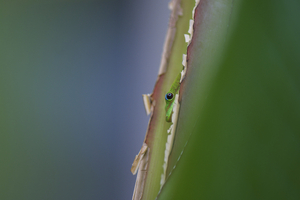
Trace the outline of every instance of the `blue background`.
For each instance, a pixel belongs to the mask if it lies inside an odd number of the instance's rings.
[[[131,165],[143,142],[149,117],[145,114],[141,93],[151,93],[156,80],[169,17],[168,0],[138,1],[116,1],[112,0],[98,1],[84,0],[30,1],[12,1],[0,2],[0,200],[88,199],[131,199],[136,177],[130,173]]]

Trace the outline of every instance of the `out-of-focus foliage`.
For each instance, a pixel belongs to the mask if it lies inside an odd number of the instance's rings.
[[[224,35],[228,43],[223,46],[223,53],[218,62],[214,62],[214,66],[205,66],[206,61],[202,66],[197,66],[197,59],[216,59],[215,55],[204,58],[199,55],[194,55],[191,67],[196,68],[202,68],[201,74],[192,74],[193,78],[202,76],[213,67],[215,67],[214,75],[203,79],[195,78],[186,85],[189,91],[189,97],[183,96],[178,125],[183,122],[186,124],[185,128],[177,131],[183,131],[190,136],[181,156],[160,194],[159,199],[284,199],[300,199],[300,67],[300,2],[289,0],[270,1],[256,1],[232,2],[232,16],[228,25],[230,29]],[[194,112],[185,112],[183,107],[188,105]],[[205,46],[205,41],[197,41],[202,43],[199,47]],[[214,17],[218,18],[218,12]]]
[[[161,56],[161,52],[169,17],[168,0],[139,1],[123,0],[17,0],[9,1],[1,0],[0,5],[0,200],[44,200],[48,199],[63,200],[94,200],[105,199],[122,200],[131,198],[135,180],[130,171],[131,164],[142,143],[148,120],[142,102],[141,94],[151,92],[156,78]]]

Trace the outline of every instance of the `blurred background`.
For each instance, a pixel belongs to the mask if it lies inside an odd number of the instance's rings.
[[[130,171],[131,165],[143,142],[149,117],[145,114],[141,94],[152,92],[156,79],[169,17],[168,0],[154,0],[150,1],[126,0],[119,1],[113,0],[94,1],[90,0],[36,0],[18,1],[0,1],[0,200],[50,200],[82,199],[86,200],[101,199],[131,199],[136,176],[132,175]]]

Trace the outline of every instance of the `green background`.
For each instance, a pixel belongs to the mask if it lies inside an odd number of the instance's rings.
[[[151,93],[156,79],[169,17],[168,1],[153,1],[149,2],[131,1],[36,1],[0,1],[0,196],[0,200],[83,199],[131,199],[136,177],[130,173],[131,165],[143,142],[148,120],[143,107],[141,93]]]

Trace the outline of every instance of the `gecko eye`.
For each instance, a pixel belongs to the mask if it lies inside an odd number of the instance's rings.
[[[165,95],[165,99],[169,101],[170,100],[173,98],[173,93],[168,93]]]

